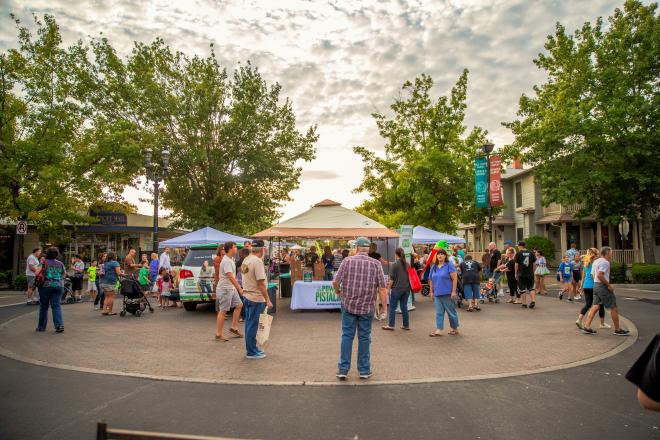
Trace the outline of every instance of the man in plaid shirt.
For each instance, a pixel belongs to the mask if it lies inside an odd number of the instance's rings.
[[[342,333],[338,371],[336,375],[339,380],[346,380],[350,368],[353,343],[357,329],[358,339],[358,370],[360,379],[368,379],[372,374],[370,363],[370,354],[371,332],[376,299],[379,292],[386,292],[386,282],[382,266],[380,262],[368,256],[370,242],[367,238],[361,237],[356,240],[357,255],[344,259],[333,281],[335,292],[341,297],[342,307]]]

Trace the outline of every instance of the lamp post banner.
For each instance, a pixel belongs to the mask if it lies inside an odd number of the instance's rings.
[[[502,196],[501,185],[501,156],[495,155],[490,157],[490,163],[489,190],[489,194],[490,206],[501,206],[504,204]]]
[[[475,203],[477,208],[489,208],[488,199],[488,187],[487,164],[487,159],[484,157],[475,158],[474,166],[475,176]]]

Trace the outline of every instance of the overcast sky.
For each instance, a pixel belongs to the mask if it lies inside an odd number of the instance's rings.
[[[178,1],[116,0],[90,1],[66,0],[0,0],[0,49],[16,45],[16,33],[8,13],[13,12],[29,24],[31,12],[54,14],[67,43],[103,33],[122,54],[128,53],[134,41],[148,42],[160,36],[172,47],[187,53],[207,55],[212,42],[221,61],[229,68],[250,59],[268,81],[281,83],[284,95],[292,98],[299,128],[304,131],[311,124],[318,124],[320,136],[316,161],[304,164],[300,188],[291,194],[292,200],[283,209],[283,219],[297,214],[326,197],[353,208],[366,196],[351,192],[361,181],[362,163],[352,150],[356,144],[381,151],[383,142],[370,115],[374,111],[387,113],[403,82],[423,73],[430,74],[435,81],[434,96],[447,93],[465,67],[470,70],[467,125],[484,127],[497,146],[511,142],[511,133],[500,124],[514,118],[519,97],[545,78],[532,63],[558,20],[571,31],[586,21],[611,14],[615,7],[621,7],[624,0],[543,0],[333,1],[223,1],[201,0]],[[145,214],[152,212],[150,205],[138,201],[140,189],[128,189],[125,196]]]

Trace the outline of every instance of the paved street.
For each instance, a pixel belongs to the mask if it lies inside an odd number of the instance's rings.
[[[522,438],[555,439],[588,437],[603,439],[660,439],[660,415],[642,411],[634,397],[634,388],[622,376],[660,327],[658,295],[635,290],[629,301],[620,296],[622,312],[634,322],[639,330],[639,341],[621,354],[588,365],[545,373],[488,380],[362,387],[256,386],[186,383],[92,374],[35,366],[1,357],[0,439],[46,439],[93,438],[96,421],[103,419],[116,427],[245,438],[326,438],[330,439],[443,438],[501,439]],[[0,323],[30,311],[26,306],[0,307]],[[135,357],[141,356],[142,338],[127,334],[125,344],[135,344]],[[573,313],[566,315],[566,326],[572,326]],[[587,341],[589,336],[575,335]]]

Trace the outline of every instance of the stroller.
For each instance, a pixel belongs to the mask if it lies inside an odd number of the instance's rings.
[[[122,310],[120,312],[120,316],[125,317],[127,312],[132,314],[135,316],[140,317],[147,307],[152,314],[154,311],[137,280],[133,277],[122,277],[120,281],[120,292],[123,296]]]
[[[60,302],[63,304],[71,304],[76,302],[75,299],[72,288],[72,282],[70,276],[65,276],[63,286],[63,293]]]
[[[492,277],[494,281],[491,288],[488,288],[488,282],[482,286],[482,292],[480,300],[483,304],[486,299],[489,302],[499,303],[498,292],[497,286],[502,276],[502,272],[496,270]],[[483,293],[485,290],[485,294]]]

